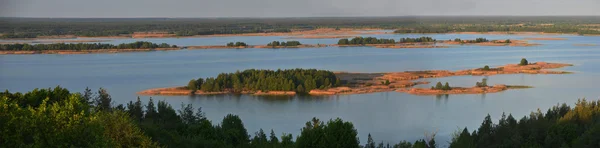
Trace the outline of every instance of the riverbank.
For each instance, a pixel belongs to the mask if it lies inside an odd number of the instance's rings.
[[[510,85],[500,84],[489,87],[468,88],[456,87],[451,91],[444,91],[421,89],[404,89],[418,85],[431,83],[427,81],[419,81],[420,79],[431,78],[436,78],[456,76],[465,76],[469,75],[473,76],[507,74],[567,74],[571,72],[549,70],[573,65],[569,64],[538,62],[522,66],[517,64],[506,64],[506,65],[488,69],[480,68],[455,71],[439,70],[417,71],[394,72],[384,73],[361,73],[335,72],[336,77],[345,82],[344,86],[325,89],[315,89],[310,91],[308,95],[335,95],[358,94],[395,91],[412,94],[468,94],[495,93],[511,89],[524,88],[529,87],[513,87]],[[236,93],[231,91],[213,92],[207,92],[197,91],[193,93],[184,87],[174,87],[170,88],[161,88],[144,90],[137,93],[139,95],[200,95],[223,94]],[[278,95],[296,95],[295,93],[289,92],[272,91],[268,92],[246,92],[241,92],[241,94]]]
[[[162,51],[175,50],[179,50],[182,48],[147,48],[145,49],[100,49],[80,50],[38,50],[18,51],[0,51],[0,55],[17,54],[93,54],[110,53],[114,53],[135,52],[141,52]]]
[[[449,41],[445,40],[447,41],[437,41],[441,44],[458,45],[470,45],[489,46],[509,46],[522,47],[537,46],[542,44],[534,43],[530,43],[526,40],[510,40],[510,43],[507,43],[506,40],[497,40],[484,42],[476,43],[461,42],[455,41]]]

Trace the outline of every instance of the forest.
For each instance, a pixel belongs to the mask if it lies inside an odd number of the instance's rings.
[[[182,36],[222,34],[257,33],[272,32],[289,32],[295,30],[310,30],[320,28],[366,28],[397,29],[396,33],[440,33],[472,31],[477,32],[502,31],[527,31],[557,33],[600,34],[599,28],[588,24],[600,24],[600,18],[593,16],[466,16],[403,16],[401,17],[326,17],[304,18],[0,18],[0,38],[33,38],[41,36],[64,35],[89,36],[89,37],[129,35],[135,32],[166,32]],[[550,26],[542,26],[546,24],[555,24]]]
[[[169,147],[316,147],[419,148],[432,148],[439,147],[435,140],[434,136],[413,142],[401,141],[396,144],[376,143],[370,133],[366,143],[362,146],[357,136],[358,132],[351,123],[338,118],[325,121],[315,118],[308,121],[295,138],[290,134],[283,133],[278,137],[272,129],[268,135],[262,129],[254,133],[254,136],[249,135],[242,120],[238,116],[230,114],[224,117],[220,123],[214,123],[207,119],[200,108],[195,109],[191,104],[181,104],[181,109],[175,111],[171,105],[163,101],[154,102],[151,98],[147,103],[142,103],[139,98],[126,104],[114,105],[112,98],[106,89],[101,88],[95,93],[86,87],[83,93],[73,92],[59,86],[53,88],[37,89],[24,93],[12,93],[7,90],[0,93],[0,141],[3,147]],[[597,147],[600,143],[600,101],[589,101],[582,99],[577,102],[573,108],[565,104],[553,106],[544,113],[540,109],[518,120],[511,115],[503,114],[497,123],[493,123],[490,115],[485,117],[479,128],[471,132],[466,128],[455,132],[449,142],[451,148],[499,147]]]
[[[42,89],[35,89],[26,93],[12,93],[7,90],[0,94],[0,139],[1,147],[205,147],[210,148],[221,147],[228,148],[241,147],[258,148],[271,147],[275,148],[318,147],[361,148],[357,130],[352,123],[338,118],[325,121],[315,118],[308,121],[301,129],[301,133],[294,138],[291,134],[283,133],[278,135],[272,130],[266,132],[261,129],[250,136],[239,116],[230,114],[225,116],[221,122],[214,123],[206,118],[200,107],[196,109],[190,104],[181,104],[181,109],[176,111],[172,106],[164,101],[158,101],[156,105],[152,98],[146,103],[142,103],[139,98],[126,104],[114,105],[112,98],[106,89],[101,88],[95,93],[86,87],[83,93],[73,93],[66,89],[58,86],[54,88]],[[379,143],[377,148],[433,148],[437,145],[432,137],[430,140],[418,140],[413,143],[404,141],[394,145]],[[368,142],[364,145],[368,148],[377,146],[369,133]]]
[[[588,34],[600,34],[600,30],[595,27],[583,25],[565,24],[509,24],[505,25],[499,24],[429,24],[427,25],[422,25],[414,27],[404,27],[400,29],[395,30],[394,33],[406,34],[409,33],[416,33],[420,34],[429,33],[442,33],[465,32],[532,32],[555,33],[561,33],[585,35]]]
[[[396,43],[394,39],[378,39],[374,37],[356,37],[349,40],[350,39],[341,39],[338,41],[338,45],[357,45],[374,44],[394,44]]]
[[[265,70],[249,69],[242,71],[237,71],[233,73],[222,73],[216,77],[193,79],[188,83],[187,88],[193,91],[200,90],[206,92],[215,92],[228,91],[236,93],[239,93],[243,91],[261,91],[265,92],[270,91],[294,91],[300,93],[307,93],[314,89],[324,89],[339,86],[341,85],[341,80],[332,72],[324,70],[308,69],[301,69],[271,70]]]
[[[170,45],[166,43],[157,44],[150,42],[140,41],[132,43],[124,43],[117,45],[110,44],[94,43],[75,43],[77,44],[72,43],[68,44],[64,43],[44,44],[0,44],[0,50],[9,51],[18,51],[41,50],[88,50],[111,49],[142,49],[165,48],[177,48],[177,45]]]

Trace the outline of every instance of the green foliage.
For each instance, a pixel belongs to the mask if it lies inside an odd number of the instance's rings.
[[[294,47],[293,46],[303,45],[298,41],[286,41],[288,42],[284,41],[280,42],[278,41],[274,41],[272,42],[267,44],[267,46],[277,47],[279,46],[283,46],[285,47],[290,46]]]
[[[433,85],[431,89],[436,90],[451,90],[452,88],[450,87],[448,82],[446,82],[443,86],[441,82],[438,82],[434,88]]]
[[[320,28],[365,28],[399,29],[395,33],[438,33],[461,32],[489,32],[493,31],[506,32],[535,32],[558,33],[576,33],[581,35],[590,34],[600,34],[599,27],[589,26],[584,24],[598,24],[600,21],[597,17],[583,16],[541,17],[479,17],[475,16],[461,17],[426,17],[420,16],[417,21],[411,16],[407,17],[343,17],[333,18],[329,17],[319,18],[273,18],[263,19],[234,18],[228,19],[200,18],[147,18],[125,19],[101,18],[95,19],[83,18],[79,19],[67,18],[60,19],[54,18],[0,18],[0,28],[1,38],[33,38],[38,36],[61,35],[92,36],[118,36],[131,34],[135,32],[142,32],[161,31],[175,34],[179,36],[207,35],[218,34],[263,33],[272,32],[288,32],[292,30],[310,30]],[[541,25],[541,24],[553,23],[555,25]]]
[[[133,43],[125,43],[117,45],[108,44],[94,43],[82,43],[72,44],[74,43],[67,44],[63,43],[45,44],[33,44],[35,45],[27,44],[0,44],[0,50],[13,51],[20,51],[43,50],[89,50],[112,49],[141,49],[164,48],[168,48],[177,47],[177,46],[164,43],[160,44],[156,44],[151,42],[138,41]]]
[[[422,37],[418,38],[400,38],[399,43],[413,43],[430,42],[435,42],[436,40],[430,37]]]
[[[328,121],[326,125],[321,121],[319,119],[313,118],[312,121],[307,122],[305,126],[301,131],[301,135],[298,136],[297,141],[297,147],[342,147],[346,148],[359,147],[359,142],[357,137],[357,132],[354,128],[352,123],[344,121],[338,118],[338,119]]]
[[[340,39],[337,44],[340,45],[346,45],[350,44],[350,43],[349,39]]]
[[[198,81],[194,79],[193,79],[189,81],[187,87],[187,89],[194,91],[198,89]]]
[[[485,65],[482,70],[487,71],[491,70],[489,69],[491,68],[487,65]]]
[[[508,39],[503,42],[505,43],[511,43],[513,42],[509,39]]]
[[[248,91],[295,91],[301,93],[311,92],[309,90],[324,88],[336,87],[340,84],[339,80],[333,72],[323,70],[309,69],[298,69],[276,70],[277,71],[269,70],[262,70],[250,69],[240,72],[238,71],[234,73],[221,73],[215,78],[206,78],[204,83],[201,85],[200,89],[205,92],[213,92],[226,91],[239,92],[247,90]]]
[[[44,97],[45,99],[30,104],[18,105],[25,100],[29,100],[25,96],[14,93],[5,92],[0,94],[0,127],[0,141],[3,147],[158,147],[158,145],[142,133],[139,127],[130,120],[128,114],[120,111],[107,112],[103,111],[94,111],[84,99],[78,94],[74,94],[47,96],[46,94],[31,92],[29,97],[37,98]],[[48,89],[40,91],[50,92],[57,91]]]
[[[435,89],[440,90],[444,89],[443,88],[443,84],[441,82],[437,82],[439,83],[436,83]]]
[[[529,62],[524,58],[522,58],[519,64],[519,65],[524,66],[529,64]]]
[[[446,82],[444,86],[443,85],[442,90],[450,90],[453,88],[450,87],[448,82]]]
[[[518,121],[514,119],[510,114],[507,118],[504,113],[497,124],[492,123],[490,115],[486,116],[479,129],[471,134],[465,128],[459,136],[455,136],[452,141],[449,147],[596,147],[598,144],[598,131],[600,115],[600,101],[587,101],[584,99],[577,102],[573,109],[565,104],[555,106],[551,108],[544,114],[539,110],[534,112]]]
[[[477,38],[474,40],[462,40],[458,38],[457,37],[454,41],[462,43],[478,43],[489,42],[489,40],[485,38]]]
[[[487,78],[483,78],[482,81],[483,82],[476,82],[476,87],[488,87],[487,82]]]
[[[338,41],[338,45],[355,45],[374,44],[395,44],[395,40],[393,39],[378,39],[374,37],[365,37],[367,38],[359,37],[355,37],[350,40],[346,39],[341,39]]]
[[[248,45],[244,42],[238,42],[232,43],[234,42],[231,42],[227,43],[227,46],[230,47],[247,47]]]

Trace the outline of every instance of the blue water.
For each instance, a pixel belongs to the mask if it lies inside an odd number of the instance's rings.
[[[262,69],[313,68],[335,71],[366,72],[386,72],[436,69],[457,70],[481,67],[485,65],[500,66],[509,63],[518,63],[522,57],[532,62],[538,61],[570,63],[576,66],[561,69],[576,72],[568,75],[501,75],[488,77],[488,84],[530,85],[536,88],[513,90],[491,94],[435,96],[417,96],[393,92],[323,97],[260,97],[244,95],[188,96],[151,96],[156,100],[165,100],[176,108],[183,104],[191,103],[196,107],[202,107],[209,119],[218,122],[228,113],[240,115],[251,134],[261,128],[266,130],[273,129],[277,133],[290,133],[298,135],[305,122],[316,116],[324,120],[338,117],[354,123],[363,145],[369,132],[378,141],[396,143],[402,140],[412,141],[424,137],[424,133],[437,132],[438,143],[444,144],[450,140],[451,133],[465,126],[472,130],[480,125],[485,115],[490,114],[496,121],[503,112],[510,113],[519,118],[539,108],[544,110],[558,103],[574,104],[579,98],[599,99],[600,93],[597,88],[600,83],[600,46],[574,46],[573,44],[600,44],[600,37],[589,37],[560,35],[569,40],[557,41],[531,41],[544,45],[531,47],[466,46],[454,46],[450,48],[422,49],[388,49],[364,47],[339,47],[292,49],[226,49],[188,50],[109,54],[59,55],[0,55],[0,90],[18,91],[23,92],[36,88],[54,87],[60,85],[74,91],[83,91],[86,86],[94,90],[100,87],[107,88],[116,104],[126,103],[137,98],[136,92],[151,88],[185,85],[190,79],[213,76],[223,72],[232,72],[251,68]],[[140,40],[156,42],[164,42],[181,46],[198,45],[220,45],[230,42],[241,41],[251,44],[265,44],[274,40],[298,40],[306,44],[336,44],[338,39],[287,39],[272,36],[268,37],[165,38],[143,39],[122,39],[109,41],[108,43],[126,43]],[[429,36],[441,40],[458,38],[469,39],[484,37],[491,39],[520,39],[533,36],[503,35],[474,35],[438,34]],[[448,82],[453,86],[472,86],[484,76],[462,76],[427,80],[433,82]],[[387,38],[418,37],[423,35],[405,35],[383,34],[374,36]],[[147,101],[150,97],[142,96],[142,101]],[[431,85],[422,85],[416,87],[428,87]]]

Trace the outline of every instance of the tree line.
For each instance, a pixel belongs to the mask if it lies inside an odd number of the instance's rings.
[[[232,42],[230,42],[226,44],[226,46],[231,47],[243,47],[241,46],[245,47],[249,45],[244,42],[234,42],[236,43]]]
[[[556,33],[572,33],[581,35],[590,34],[600,34],[600,31],[596,28],[583,25],[579,25],[571,23],[567,23],[547,25],[540,25],[541,23],[515,24],[511,24],[489,23],[487,24],[475,23],[473,24],[425,24],[417,26],[411,27],[405,27],[395,30],[394,33],[399,33],[403,34],[412,33],[441,33],[464,32],[533,32]]]
[[[430,37],[421,37],[417,38],[400,38],[399,43],[408,43],[423,42],[435,42],[436,40]]]
[[[544,113],[539,109],[535,112],[518,120],[511,115],[506,116],[504,113],[496,124],[491,119],[490,115],[487,115],[478,129],[471,132],[466,128],[461,131],[456,131],[450,144],[450,148],[501,147],[547,147],[551,148],[566,147],[580,148],[597,147],[600,143],[600,114],[600,101],[588,101],[584,99],[578,101],[573,108],[564,104],[555,106],[549,109]]]
[[[314,89],[325,89],[342,85],[341,84],[341,80],[332,72],[324,70],[308,69],[301,69],[271,70],[265,70],[249,69],[241,72],[239,71],[232,73],[222,73],[216,77],[193,79],[188,82],[187,88],[193,91],[198,90],[206,92],[215,92],[228,91],[238,93],[244,91],[294,91],[300,93],[307,93]]]
[[[268,135],[261,129],[250,136],[239,116],[230,114],[225,116],[221,122],[215,123],[207,119],[201,108],[196,109],[190,104],[181,104],[181,109],[176,111],[172,106],[164,101],[158,101],[156,105],[152,98],[145,104],[139,99],[115,106],[109,93],[102,88],[95,94],[87,87],[83,93],[72,93],[68,90],[58,86],[53,89],[35,89],[26,93],[13,93],[6,91],[0,93],[0,138],[3,147],[205,147],[209,148],[218,147],[230,148],[239,147],[259,148],[268,147],[286,148],[323,147],[341,147],[345,148],[376,147],[370,134],[367,144],[362,146],[357,136],[358,132],[351,123],[338,118],[325,121],[314,118],[306,123],[301,129],[301,133],[295,137],[290,134],[283,133],[278,137],[272,129]],[[393,145],[380,143],[377,148],[435,148],[437,145],[433,137],[427,140],[423,139],[413,142],[402,141]]]
[[[277,47],[278,46],[294,46],[303,45],[298,41],[280,41],[282,42],[276,41],[274,41],[269,43],[268,42],[267,46]]]
[[[378,39],[374,37],[365,37],[367,38],[361,37],[354,37],[356,38],[348,39],[341,39],[338,41],[338,45],[355,45],[374,44],[394,44],[396,43],[394,39]]]
[[[463,40],[459,38],[454,39],[455,42],[464,43],[478,43],[489,42],[489,40],[485,38],[477,38],[474,40]],[[506,40],[505,43],[511,43],[511,41],[510,40]]]
[[[140,41],[132,43],[124,43],[116,45],[111,44],[95,43],[78,43],[74,44],[72,43],[68,44],[64,43],[44,44],[0,44],[0,50],[17,51],[21,51],[26,50],[24,51],[35,50],[88,50],[111,49],[140,49],[163,48],[177,48],[177,45],[170,45],[166,43],[158,44],[150,42]]]
[[[462,17],[406,16],[404,17],[377,17],[317,18],[271,18],[267,19],[235,18],[224,19],[210,18],[140,18],[130,19],[100,18],[96,19],[84,18],[75,19],[71,18],[0,18],[0,38],[33,38],[41,36],[64,35],[89,36],[112,36],[127,35],[137,32],[145,32],[158,31],[171,33],[180,36],[223,34],[282,32],[289,32],[293,30],[308,30],[320,28],[369,28],[398,29],[395,33],[433,33],[466,32],[513,31],[525,31],[557,33],[600,34],[599,28],[594,26],[588,26],[584,24],[600,24],[600,19],[593,16],[535,17],[489,17],[467,16]],[[548,26],[538,25],[552,23]]]

